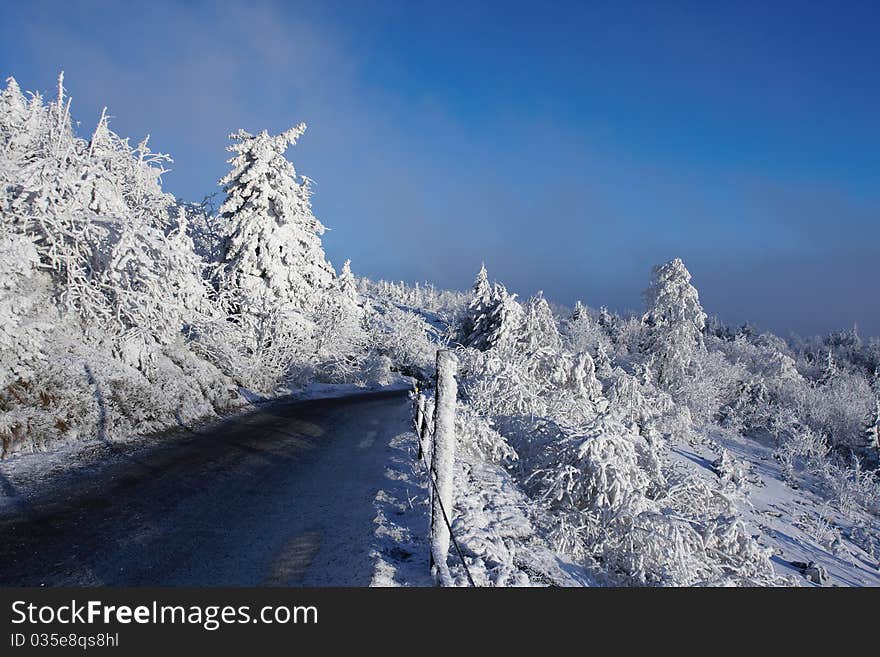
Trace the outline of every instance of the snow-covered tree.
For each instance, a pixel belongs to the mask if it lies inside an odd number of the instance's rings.
[[[593,317],[588,308],[578,300],[569,319],[564,322],[562,329],[565,347],[573,352],[586,351],[598,357],[600,348],[607,354],[607,350],[612,348],[607,334]]]
[[[0,389],[17,379],[30,379],[34,365],[45,360],[45,341],[53,320],[48,275],[39,271],[39,256],[31,238],[9,232],[0,223]]]
[[[839,369],[832,349],[829,348],[826,353],[823,362],[821,374],[819,380],[823,384],[827,384],[833,381],[839,374]]]
[[[204,264],[194,253],[183,219],[171,217],[173,198],[160,189],[166,156],[151,150],[146,139],[133,146],[112,131],[105,111],[88,140],[76,136],[63,78],[59,76],[58,97],[48,105],[35,93],[26,103],[16,83],[9,81],[0,101],[0,314],[4,317],[0,331],[0,433],[4,451],[37,448],[60,436],[112,436],[150,431],[230,407],[236,400],[232,381],[195,353],[194,330],[212,311],[208,288],[202,276]],[[96,390],[101,390],[101,422],[96,411]]]
[[[526,305],[524,317],[519,337],[520,344],[529,351],[544,350],[558,353],[562,348],[562,342],[556,322],[549,305],[540,291],[530,299]]]
[[[880,398],[875,400],[875,406],[869,415],[867,420],[865,432],[867,440],[866,443],[867,448],[872,450],[880,456]]]
[[[337,288],[344,299],[353,304],[357,302],[358,291],[355,279],[350,267],[350,260],[346,259],[344,263],[341,271],[337,280]]]
[[[466,346],[485,351],[503,343],[508,343],[514,339],[521,325],[523,317],[523,308],[516,300],[516,294],[510,295],[502,284],[495,283],[488,301],[479,305],[479,314],[474,318],[472,331],[463,342]]]
[[[696,351],[703,348],[703,331],[705,326],[706,316],[700,304],[697,290],[691,283],[691,276],[681,259],[676,259],[654,268],[651,286],[644,294],[647,310],[641,319],[646,331],[644,351],[655,358],[657,379],[661,385],[674,386],[681,383]]]
[[[470,300],[460,328],[459,341],[466,346],[471,346],[475,348],[484,348],[478,345],[482,343],[481,336],[486,334],[489,319],[488,315],[492,308],[492,288],[490,284],[485,264],[482,264],[474,283]]]
[[[489,282],[488,274],[484,263],[483,263],[473,286],[473,299],[477,302],[484,303],[484,304],[489,302],[491,295],[491,286]]]
[[[266,130],[254,135],[241,130],[229,136],[234,143],[227,149],[234,154],[229,161],[233,168],[220,182],[227,195],[219,211],[225,224],[225,240],[222,265],[221,285],[236,312],[244,316],[258,317],[276,308],[291,314],[304,314],[314,310],[323,294],[331,287],[335,274],[324,253],[320,238],[326,229],[312,213],[310,179],[298,175],[292,163],[283,154],[305,132],[306,124],[300,124],[276,136],[270,136]]]

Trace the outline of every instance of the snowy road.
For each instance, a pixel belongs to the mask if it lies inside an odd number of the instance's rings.
[[[392,436],[406,430],[410,412],[405,392],[393,391],[336,399],[275,403],[190,434],[132,445],[101,446],[85,463],[41,475],[37,482],[25,462],[0,464],[0,585],[369,585],[374,569],[369,553],[373,537],[374,495],[383,484]]]

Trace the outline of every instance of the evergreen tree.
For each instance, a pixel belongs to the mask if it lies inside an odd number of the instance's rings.
[[[471,346],[478,348],[477,344],[482,344],[482,338],[486,333],[488,326],[488,316],[493,306],[493,291],[488,278],[488,273],[483,263],[474,283],[470,300],[460,330],[460,342],[466,346]]]
[[[298,175],[292,163],[283,154],[306,130],[304,123],[271,137],[266,130],[254,135],[241,130],[229,136],[233,143],[227,150],[235,154],[229,161],[233,168],[220,182],[227,195],[219,211],[225,223],[222,283],[235,311],[243,315],[260,316],[276,308],[286,313],[300,314],[312,311],[318,306],[323,293],[331,287],[335,273],[325,257],[320,238],[326,229],[312,213],[310,179]]]
[[[350,268],[350,260],[346,259],[340,274],[337,280],[337,286],[340,293],[344,299],[351,303],[357,303],[357,287],[355,279]]]
[[[690,283],[691,276],[681,259],[676,259],[654,268],[651,286],[644,294],[647,309],[641,320],[646,333],[643,349],[646,354],[655,358],[656,364],[657,382],[666,386],[673,386],[681,383],[697,351],[704,348],[703,338],[706,316],[700,304],[697,289]]]
[[[491,297],[492,289],[488,278],[488,274],[484,263],[482,263],[473,287],[473,298],[474,302],[485,304],[489,302]]]
[[[836,378],[839,373],[839,370],[832,350],[830,347],[826,353],[819,381],[823,384],[827,384]]]
[[[543,293],[539,291],[536,295],[530,298],[526,306],[524,319],[520,337],[521,344],[529,351],[546,350],[557,352],[562,350],[562,343],[555,319]]]
[[[500,344],[512,344],[522,323],[523,315],[523,309],[516,300],[516,295],[510,295],[502,284],[496,283],[493,288],[488,303],[480,305],[481,311],[473,325],[474,327],[462,344],[482,351],[486,351]]]

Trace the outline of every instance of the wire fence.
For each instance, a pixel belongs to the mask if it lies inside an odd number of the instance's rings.
[[[450,538],[464,570],[470,586],[476,587],[474,580],[457,539],[454,534],[449,514],[443,503],[437,483],[437,474],[433,465],[433,458],[430,465],[428,464],[425,446],[427,438],[432,438],[430,445],[434,446],[433,430],[427,418],[424,405],[425,399],[416,385],[414,397],[415,405],[414,422],[418,439],[418,457],[425,468],[429,482],[432,496],[432,500],[436,499],[442,515],[442,519],[449,533]],[[432,519],[434,512],[432,503]]]

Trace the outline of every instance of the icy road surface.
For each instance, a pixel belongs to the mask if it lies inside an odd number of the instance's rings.
[[[410,411],[405,391],[392,391],[335,399],[274,403],[193,432],[120,444],[100,444],[54,457],[54,469],[43,464],[53,461],[40,454],[17,457],[0,464],[0,585],[324,585],[369,586],[375,568],[369,552],[374,538],[375,496],[383,484],[393,436],[408,430]]]

